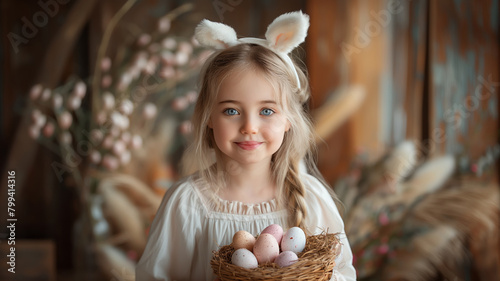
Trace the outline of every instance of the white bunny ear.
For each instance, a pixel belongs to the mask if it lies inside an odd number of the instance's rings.
[[[290,12],[282,15],[275,19],[268,27],[265,37],[269,43],[269,47],[278,52],[287,54],[304,41],[306,36],[309,25],[309,16],[300,12]]]
[[[198,42],[203,45],[206,46],[214,47],[218,49],[223,49],[237,44],[237,36],[235,30],[229,26],[221,23],[212,22],[208,20],[204,19],[198,25],[195,30],[195,37]]]

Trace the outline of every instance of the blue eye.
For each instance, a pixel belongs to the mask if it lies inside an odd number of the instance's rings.
[[[271,109],[267,108],[266,108],[262,110],[261,109],[261,114],[267,116],[269,116],[275,113],[275,111]]]
[[[224,112],[225,114],[230,116],[239,114],[240,113],[236,110],[232,108],[227,108],[229,109],[225,109]]]

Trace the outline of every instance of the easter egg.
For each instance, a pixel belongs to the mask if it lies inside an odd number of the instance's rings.
[[[240,248],[242,249],[237,249],[233,254],[231,260],[232,264],[245,268],[249,269],[258,267],[258,262],[254,254],[250,251],[244,248]]]
[[[298,257],[297,254],[291,251],[283,251],[283,252],[279,254],[276,258],[274,262],[280,267],[286,267],[291,265],[298,261]]]
[[[248,232],[243,230],[239,230],[241,231],[236,232],[233,237],[232,246],[236,249],[244,248],[250,251],[252,251],[256,240],[254,236]]]
[[[266,233],[268,233],[274,236],[280,246],[281,242],[283,234],[283,230],[281,226],[277,224],[271,224],[262,231],[261,234]]]
[[[281,247],[282,251],[291,251],[297,254],[303,251],[305,247],[306,241],[306,237],[304,232],[301,228],[297,227],[292,227],[284,234],[281,243]]]
[[[259,264],[261,264],[269,262],[273,262],[275,258],[279,255],[279,246],[274,236],[268,233],[264,233],[259,236],[256,241],[253,250],[253,252],[256,257]]]

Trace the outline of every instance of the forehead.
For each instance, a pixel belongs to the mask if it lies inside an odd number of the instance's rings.
[[[253,68],[249,68],[247,69],[243,69],[233,72],[226,77],[219,88],[219,92],[217,96],[217,101],[233,100],[243,102],[247,102],[269,100],[279,103],[278,87],[272,81],[270,77],[266,76],[263,72]]]

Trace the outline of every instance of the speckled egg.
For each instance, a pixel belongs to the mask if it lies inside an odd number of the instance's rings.
[[[276,258],[274,262],[280,267],[286,267],[291,265],[298,261],[298,257],[297,254],[291,251],[282,251]]]
[[[269,262],[273,262],[275,258],[279,255],[279,246],[274,236],[268,233],[264,233],[259,236],[256,241],[253,250],[253,252],[256,257],[259,264],[261,264]]]
[[[255,237],[250,233],[246,231],[242,230],[240,230],[234,234],[232,242],[232,246],[236,249],[239,249],[244,248],[250,251],[252,251],[255,243],[256,241]]]
[[[271,224],[262,231],[261,234],[266,233],[268,233],[274,236],[280,246],[281,242],[283,235],[283,230],[281,226],[277,224]]]
[[[282,251],[291,251],[297,254],[303,251],[305,247],[306,241],[306,236],[304,232],[301,228],[297,227],[292,227],[284,234],[281,243],[281,247]]]
[[[242,249],[237,249],[233,254],[231,260],[232,264],[245,268],[250,269],[258,267],[258,262],[254,254],[250,251],[244,248],[240,248]]]

